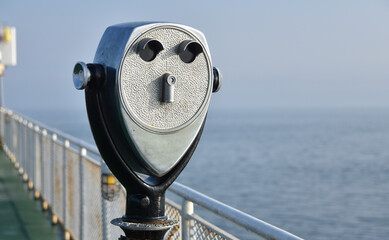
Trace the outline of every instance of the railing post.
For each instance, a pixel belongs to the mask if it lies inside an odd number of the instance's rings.
[[[47,147],[45,144],[45,139],[47,135],[47,130],[45,129],[44,128],[41,132],[41,139],[40,137],[41,145],[41,159],[42,157],[41,164],[41,194],[42,198],[45,198],[47,191],[48,190],[44,187],[46,186],[45,181],[45,169],[47,161],[46,157],[45,156],[45,150]],[[46,201],[48,200],[46,199],[45,199]]]
[[[2,106],[0,106],[0,144],[4,144],[4,112]]]
[[[9,117],[7,121],[6,119],[6,141],[8,145],[8,147],[13,154],[15,154],[15,152],[13,146],[13,133],[11,129],[13,124],[12,124],[14,120],[10,114],[9,113]]]
[[[2,119],[1,117],[2,127],[2,132],[3,142],[4,144],[7,140],[7,133],[6,124],[7,114],[5,109],[3,108],[1,108],[1,113]]]
[[[15,153],[12,148],[13,148],[13,135],[11,133],[12,131],[10,130],[12,125],[13,119],[10,114],[9,116],[7,112],[7,117],[5,119],[5,141],[7,144],[10,151],[12,151],[13,154],[15,154]]]
[[[28,188],[30,190],[32,190],[34,185],[35,179],[35,170],[36,156],[35,151],[34,126],[32,122],[28,123],[28,139],[29,151],[28,162],[29,168],[28,177],[29,175]]]
[[[63,207],[63,222],[65,230],[65,240],[70,239],[70,236],[66,228],[67,228],[67,183],[68,168],[67,163],[68,163],[67,158],[67,151],[70,146],[70,142],[68,140],[64,140],[63,147],[63,186],[62,190],[63,192],[62,197],[63,197],[62,201]]]
[[[10,124],[12,120],[11,116],[10,116],[6,110],[4,112],[4,136],[5,140],[3,140],[7,143],[9,150],[12,147],[10,143],[11,137],[9,129],[11,124]]]
[[[107,218],[107,203],[103,196],[101,196],[102,206],[102,224],[103,240],[109,240],[108,235],[108,228],[109,220]]]
[[[10,119],[9,117],[8,128],[8,133],[7,133],[9,138],[8,142],[10,150],[11,150],[14,155],[15,156],[16,156],[15,143],[15,137],[16,131],[13,131],[13,128],[16,120],[15,120],[14,116],[9,113]]]
[[[185,199],[183,200],[182,209],[181,218],[182,240],[190,240],[190,230],[191,226],[190,222],[190,218],[187,217],[191,215],[194,213],[194,203]]]
[[[21,136],[22,128],[22,122],[21,118],[17,117],[19,118],[15,121],[16,124],[15,128],[17,129],[17,133],[14,135],[16,135],[17,143],[15,147],[17,149],[15,149],[17,153],[17,163],[18,167],[17,168],[21,165],[21,159],[22,159],[21,155],[22,149],[21,150],[22,140],[22,134]]]
[[[38,189],[38,182],[43,174],[39,173],[40,169],[37,166],[39,160],[40,165],[42,165],[42,157],[40,149],[41,146],[40,141],[39,133],[40,129],[38,125],[35,125],[34,128],[34,136],[33,134],[34,142],[35,155],[34,172],[34,180],[33,178],[34,184],[34,195],[35,199],[39,198],[39,195],[36,193],[40,192],[41,189]],[[40,188],[42,188],[42,187],[40,184]],[[38,177],[39,175],[39,179],[38,181]]]
[[[17,144],[17,148],[18,154],[17,161],[18,169],[21,165],[22,167],[22,141],[23,143],[22,138],[22,120],[19,116],[17,123],[17,131],[18,129],[17,136],[18,141]]]
[[[1,121],[0,119],[1,123],[0,123],[1,125],[1,140],[4,145],[5,143],[5,138],[6,140],[5,135],[6,135],[5,120],[5,111],[1,106],[0,110],[1,108],[1,113],[0,111],[1,117]]]
[[[55,180],[54,171],[55,153],[54,151],[55,143],[57,140],[57,135],[54,133],[53,132],[51,139],[51,144],[50,165],[50,203],[49,203],[51,206],[53,210],[55,206],[55,195],[54,197],[55,191],[55,183],[54,185]]]
[[[80,217],[80,240],[84,240],[84,230],[85,226],[84,219],[84,176],[84,162],[87,155],[87,152],[86,148],[81,148],[80,151],[79,166],[80,186],[80,213],[79,211]]]
[[[25,172],[25,145],[26,147],[25,141],[26,143],[25,136],[25,120],[22,120],[21,125],[20,123],[21,129],[21,139],[20,137],[21,142],[20,147],[21,145],[21,158],[20,156],[21,169],[22,179]]]
[[[7,132],[8,130],[7,136],[9,139],[8,138],[8,143],[10,151],[14,154],[14,155],[16,159],[16,151],[15,144],[16,138],[15,140],[15,135],[17,131],[16,131],[13,129],[15,124],[16,124],[15,121],[16,121],[14,116],[9,113],[10,115],[9,120],[7,124]]]
[[[25,130],[25,172],[23,177],[24,181],[28,183],[28,179],[30,176],[30,165],[31,159],[30,161],[31,153],[31,148],[30,137],[30,133],[29,122],[26,121]]]
[[[22,147],[22,164],[23,174],[22,177],[24,182],[26,179],[27,161],[27,148],[27,120],[23,120],[22,129],[23,127],[22,134],[22,140],[23,138]]]

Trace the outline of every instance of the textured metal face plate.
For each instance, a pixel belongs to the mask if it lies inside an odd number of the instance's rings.
[[[178,54],[179,45],[186,40],[192,40],[202,44],[197,38],[185,30],[175,26],[161,26],[149,30],[144,33],[131,44],[124,57],[120,68],[118,81],[119,85],[122,103],[127,112],[134,121],[142,127],[153,131],[162,132],[167,132],[177,130],[191,123],[198,115],[206,104],[207,100],[210,96],[212,69],[206,50],[203,45],[203,52],[199,54],[193,62],[189,63],[184,63],[180,58]],[[150,38],[155,39],[162,43],[164,49],[152,61],[148,62],[144,61],[139,55],[137,51],[138,43],[146,38]],[[170,103],[161,102],[162,88],[162,80],[165,73],[173,74],[177,80],[175,86],[175,98],[174,102]]]

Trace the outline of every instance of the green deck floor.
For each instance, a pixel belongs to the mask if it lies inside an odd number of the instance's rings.
[[[22,181],[16,170],[2,149],[0,149],[0,240],[55,240],[60,239],[57,234],[55,227],[52,227],[46,216],[39,208],[39,204],[35,201],[27,190],[27,186]]]

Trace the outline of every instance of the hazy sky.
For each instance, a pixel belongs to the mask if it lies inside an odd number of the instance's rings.
[[[332,107],[389,107],[389,1],[189,1],[125,1],[121,0],[109,1],[28,1],[0,0],[0,20],[3,24],[16,26],[18,35],[18,66],[7,68],[4,80],[4,90],[5,106],[18,110],[37,108],[56,108],[79,109],[84,107],[84,92],[75,90],[72,81],[72,68],[77,61],[91,62],[101,37],[106,27],[118,23],[136,21],[172,21],[197,28],[205,34],[211,51],[213,64],[221,69],[224,77],[224,84],[220,92],[213,95],[212,108],[299,108]]]

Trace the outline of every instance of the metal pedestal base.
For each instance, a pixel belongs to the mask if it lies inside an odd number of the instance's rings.
[[[121,218],[116,218],[111,221],[111,224],[118,226],[125,232],[126,237],[120,237],[119,240],[160,240],[164,239],[164,237],[168,230],[170,230],[173,226],[178,225],[178,220],[167,220],[159,222],[140,223],[130,222],[126,222]]]

